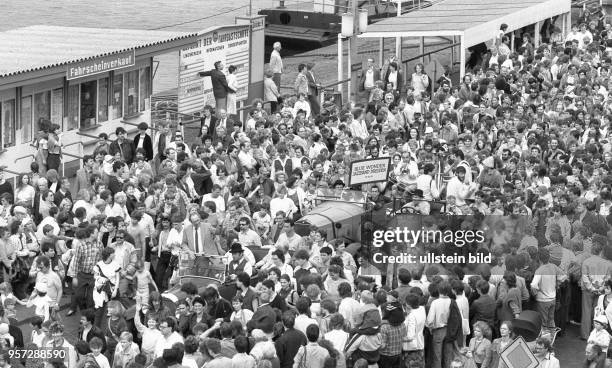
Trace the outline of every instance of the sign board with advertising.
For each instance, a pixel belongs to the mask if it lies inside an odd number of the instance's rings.
[[[228,74],[227,69],[231,64],[238,69],[233,73],[236,75],[239,88],[236,94],[236,101],[245,100],[248,96],[249,76],[250,25],[238,25],[218,28],[212,31],[203,33],[195,44],[181,48],[179,56],[178,112],[189,114],[201,111],[205,105],[216,106],[212,88],[211,77],[200,77],[198,73],[214,69],[214,62],[221,61],[225,67],[224,73]]]
[[[81,62],[68,66],[66,80],[71,80],[108,72],[114,70],[130,67],[135,65],[135,50],[130,50],[119,53]]]
[[[502,361],[505,363],[508,368],[534,368],[538,366],[539,362],[529,347],[526,341],[520,336],[519,336],[504,349],[500,356]]]
[[[391,157],[384,157],[382,158],[377,158],[353,161],[350,167],[349,186],[370,183],[383,182],[388,180],[391,162]]]

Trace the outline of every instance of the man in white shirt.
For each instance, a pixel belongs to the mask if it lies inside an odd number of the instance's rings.
[[[257,162],[254,158],[251,152],[250,145],[250,140],[246,140],[240,144],[240,151],[238,155],[238,158],[242,166],[250,170],[257,164]]]
[[[310,300],[306,297],[300,297],[296,303],[296,308],[299,314],[295,319],[295,323],[294,328],[299,331],[300,331],[306,335],[306,331],[308,327],[313,324],[318,326],[318,322],[314,319],[309,317],[308,314],[310,310]]]
[[[202,198],[202,205],[208,201],[214,202],[216,206],[216,212],[219,218],[223,218],[226,208],[225,201],[222,195],[221,197],[221,192],[222,188],[218,184],[214,184],[212,188],[212,192],[205,194]]]
[[[294,221],[289,218],[285,218],[283,225],[282,232],[279,236],[275,244],[276,248],[284,247],[292,251],[296,250],[300,242],[302,237],[295,232],[294,227]]]
[[[276,41],[273,46],[273,50],[271,53],[269,66],[273,74],[273,80],[276,85],[278,90],[281,91],[281,77],[283,69],[283,64],[281,56],[280,57],[281,43]]]
[[[466,177],[467,169],[463,166],[458,166],[455,173],[456,175],[449,182],[447,188],[447,196],[453,196],[456,200],[457,206],[461,207],[466,205],[466,200],[470,198],[477,189],[478,188],[476,184],[467,182]]]
[[[155,358],[162,357],[165,349],[170,349],[176,343],[184,343],[183,337],[179,333],[175,331],[176,327],[176,320],[172,317],[168,317],[160,322],[159,327],[163,337],[159,339],[155,347]]]
[[[261,247],[262,245],[261,238],[258,233],[250,228],[250,219],[247,217],[241,217],[239,221],[239,226],[240,230],[238,236],[239,242],[243,245],[247,247],[252,246]]]
[[[357,300],[353,298],[352,288],[348,282],[342,282],[338,287],[338,291],[341,301],[338,308],[338,312],[343,316],[346,321],[350,324],[351,328],[356,328],[358,321],[357,317],[361,310],[361,305]]]
[[[297,207],[291,198],[286,198],[287,190],[284,186],[278,189],[276,197],[270,201],[270,210],[271,218],[275,218],[277,212],[282,211],[285,213],[287,218],[291,218],[296,211],[297,213]]]

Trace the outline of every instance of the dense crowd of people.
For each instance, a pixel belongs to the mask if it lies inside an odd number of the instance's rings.
[[[280,43],[274,45],[271,69],[266,75],[264,100],[255,100],[244,122],[218,105],[203,107],[198,141],[185,140],[183,127],[159,123],[152,138],[145,122],[132,140],[120,126],[113,141],[102,133],[92,155],[86,155],[73,183],[58,174],[60,158],[41,153],[29,172],[19,177],[15,189],[0,175],[0,261],[2,265],[0,339],[0,368],[22,364],[14,349],[61,349],[66,353],[44,363],[54,367],[131,367],[250,368],[359,367],[506,368],[501,355],[519,334],[534,333],[533,351],[541,367],[561,367],[553,348],[555,339],[565,334],[570,323],[579,324],[581,339],[586,341],[584,368],[606,367],[612,319],[612,228],[612,129],[611,28],[601,16],[587,12],[564,38],[553,24],[537,46],[527,32],[516,32],[514,51],[505,24],[459,85],[453,85],[449,73],[434,81],[419,63],[408,76],[393,57],[381,68],[370,59],[362,75],[357,101],[342,106],[318,97],[320,87],[312,64],[299,66],[294,95],[279,94],[283,73]],[[332,238],[328,232],[315,226],[298,234],[294,223],[321,203],[324,189],[349,189],[366,194],[366,211],[443,216],[424,218],[425,230],[486,229],[484,241],[469,241],[460,252],[493,256],[490,264],[424,263],[398,265],[393,273],[373,262],[369,239]],[[350,164],[357,159],[391,157],[390,181],[349,187]],[[456,251],[455,245],[439,241],[401,250],[423,255]],[[16,304],[32,309],[31,334],[25,337],[16,318]],[[63,321],[76,313],[81,319],[76,342],[65,339]],[[186,275],[203,275],[219,280],[203,288],[180,279]],[[72,297],[65,316],[59,310],[64,293]],[[49,124],[47,137],[60,143],[56,129]],[[525,330],[525,322],[534,322],[536,331]]]

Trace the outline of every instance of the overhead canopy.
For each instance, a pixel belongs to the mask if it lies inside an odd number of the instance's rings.
[[[449,36],[464,36],[464,47],[467,48],[493,39],[503,22],[509,26],[508,32],[512,31],[561,14],[568,13],[571,9],[571,0],[444,0],[429,7],[411,12],[398,17],[388,18],[368,26],[367,31],[359,36],[362,38],[399,37]]]

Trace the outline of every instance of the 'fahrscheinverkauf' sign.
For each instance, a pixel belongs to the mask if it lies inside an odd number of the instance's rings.
[[[135,50],[131,50],[116,54],[85,61],[72,65],[68,66],[67,73],[67,79],[69,80],[86,77],[92,75],[104,73],[113,70],[121,69],[135,65]]]

